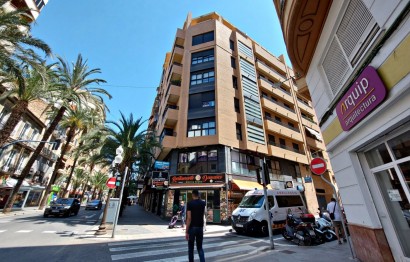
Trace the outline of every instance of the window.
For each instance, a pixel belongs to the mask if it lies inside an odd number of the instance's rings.
[[[236,136],[238,140],[242,141],[242,135],[241,124],[237,123],[236,124]]]
[[[216,131],[215,120],[206,119],[204,120],[192,120],[188,121],[188,137],[193,137],[216,135]]]
[[[25,123],[23,128],[19,135],[19,139],[25,139],[27,138],[26,135],[30,127],[30,124],[29,123]]]
[[[293,143],[293,148],[295,152],[299,153],[299,145],[295,143]]]
[[[235,112],[240,113],[240,109],[239,100],[240,99],[234,98],[234,104]]]
[[[265,112],[265,118],[271,118],[271,114],[269,112]]]
[[[275,143],[275,137],[272,135],[268,135],[268,144],[271,145],[275,145],[273,146],[277,145]]]
[[[280,146],[282,148],[286,148],[286,146],[285,139],[279,138]]]
[[[229,40],[230,44],[230,48],[233,52],[235,49],[234,41],[233,40]]]
[[[206,101],[202,102],[202,107],[214,107],[215,105],[215,101]]]
[[[214,82],[214,72],[213,70],[211,71],[203,72],[199,73],[191,74],[191,86],[198,85],[203,83],[207,83]]]
[[[289,122],[288,121],[288,126],[294,128],[295,128],[295,125],[293,123]]]
[[[241,174],[243,175],[256,177],[256,171],[260,168],[259,164],[260,160],[260,158],[252,155],[248,155],[243,153],[241,153],[235,150],[231,150],[232,169],[232,173],[237,174]]]
[[[192,46],[193,46],[204,43],[209,42],[214,40],[214,31],[213,31],[198,35],[192,37]]]
[[[238,89],[237,81],[237,77],[236,76],[232,76],[233,87],[234,89]]]
[[[214,61],[214,50],[212,49],[208,50],[195,53],[192,54],[191,65],[194,65],[209,62]]]
[[[183,152],[179,153],[178,162],[178,168],[177,173],[181,174],[208,173],[213,173],[218,172],[217,164],[218,162],[218,155],[217,150],[199,150],[201,151]]]
[[[275,119],[277,122],[281,122],[281,118],[276,116],[275,115]]]
[[[235,69],[236,69],[236,59],[233,57],[231,57],[231,67]]]

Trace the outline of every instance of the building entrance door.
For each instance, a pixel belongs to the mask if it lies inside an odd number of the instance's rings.
[[[410,258],[410,130],[408,130],[400,135],[387,137],[383,142],[364,153],[368,165],[370,169],[371,175],[375,179],[378,189],[373,190],[373,194],[378,194],[374,196],[376,208],[387,238],[391,240],[396,237],[401,248],[403,257]]]

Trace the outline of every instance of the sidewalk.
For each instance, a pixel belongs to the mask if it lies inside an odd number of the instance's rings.
[[[11,212],[6,214],[3,213],[3,209],[0,209],[0,218],[5,217],[11,217],[24,215],[33,214],[43,214],[44,210],[38,210],[38,206],[34,207],[26,207],[22,209],[23,208],[13,208]]]
[[[133,206],[127,206],[123,213],[122,217],[120,217],[115,232],[115,240],[128,240],[147,239],[158,238],[158,236],[165,237],[179,237],[183,238],[185,236],[185,232],[181,227],[181,223],[179,220],[176,225],[177,227],[172,229],[168,229],[169,222],[150,212],[146,211],[140,205],[135,205]],[[214,224],[208,224],[206,228],[205,234],[228,232],[232,228],[229,226]],[[107,230],[107,235],[98,236],[98,238],[111,238],[112,230]],[[97,231],[98,226],[94,227]]]

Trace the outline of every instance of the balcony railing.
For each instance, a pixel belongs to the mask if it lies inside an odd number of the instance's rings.
[[[287,107],[283,104],[277,101],[276,101],[269,97],[264,95],[262,95],[262,97],[270,101],[275,104],[280,106],[285,109],[293,113],[295,113],[295,110],[291,109],[292,108]]]
[[[280,125],[290,129],[296,132],[300,133],[300,130],[298,129],[285,124],[284,123],[273,118],[269,116],[265,116],[265,119],[276,123]]]
[[[286,75],[284,75],[271,67],[272,66],[267,65],[264,61],[257,59],[256,58],[256,62],[258,62],[266,66],[270,70],[274,72],[280,76],[285,79],[287,78]]]
[[[298,97],[297,96],[297,100],[310,108],[312,108],[309,104],[309,103],[304,100],[303,100]]]
[[[274,83],[268,79],[264,77],[260,76],[259,78],[267,82],[271,85],[272,88],[276,88],[275,89],[280,91],[290,96],[291,96],[291,93],[288,91],[282,88],[278,87],[275,86],[275,83]]]
[[[304,115],[302,115],[302,119],[303,118],[311,122],[312,123],[317,124],[312,118]]]
[[[294,148],[286,146],[286,145],[281,144],[277,144],[272,141],[268,141],[268,145],[270,145],[281,148],[287,150],[297,153],[304,155],[305,155],[305,152],[299,149]]]

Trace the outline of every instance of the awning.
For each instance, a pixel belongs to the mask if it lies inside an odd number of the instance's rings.
[[[6,180],[6,186],[9,187],[14,187],[17,183],[17,179],[10,178]],[[23,180],[22,186],[30,186],[27,182]]]
[[[322,141],[321,134],[317,131],[313,129],[306,126],[305,125],[306,130],[311,134],[317,138],[318,140]]]
[[[237,189],[238,190],[246,190],[248,191],[258,189],[263,189],[262,185],[258,183],[253,181],[249,181],[234,179],[232,179],[232,184],[234,184],[234,188],[236,185]],[[266,187],[269,189],[271,189],[271,186],[269,185]]]
[[[170,184],[168,188],[171,189],[186,189],[193,188],[191,189],[208,188],[221,188],[225,186],[225,184],[212,184],[206,183],[208,184]]]

